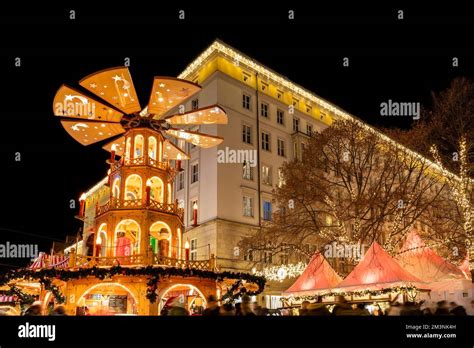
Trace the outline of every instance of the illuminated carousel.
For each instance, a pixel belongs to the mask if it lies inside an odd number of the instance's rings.
[[[244,273],[218,272],[213,254],[204,260],[189,260],[189,242],[183,241],[184,211],[173,198],[174,177],[181,171],[181,162],[190,158],[172,139],[177,139],[204,148],[216,146],[223,142],[222,138],[185,129],[190,126],[227,124],[227,115],[221,107],[214,105],[185,112],[183,103],[200,90],[200,86],[188,81],[170,77],[155,77],[148,105],[141,109],[128,68],[120,67],[99,71],[82,79],[78,84],[102,100],[97,100],[74,88],[64,85],[59,88],[54,99],[54,115],[59,117],[65,130],[82,145],[88,145],[110,139],[102,148],[110,152],[108,174],[100,188],[81,195],[78,218],[84,221],[83,237],[63,255],[46,258],[43,253],[33,267],[12,271],[0,276],[0,286],[7,286],[22,294],[22,284],[37,284],[37,297],[41,300],[45,309],[62,303],[70,315],[157,315],[177,296],[192,314],[199,314],[206,306],[206,298],[211,294],[224,301],[230,301],[244,293],[255,295],[264,290],[265,278]],[[199,207],[194,206],[194,216]]]

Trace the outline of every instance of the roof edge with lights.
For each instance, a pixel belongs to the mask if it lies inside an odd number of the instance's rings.
[[[294,83],[283,75],[279,74],[218,39],[216,39],[212,44],[199,55],[196,59],[192,61],[178,77],[182,79],[190,79],[211,56],[219,53],[227,56],[236,61],[238,61],[263,76],[292,92],[306,99],[331,112],[337,118],[354,121],[368,131],[378,135],[383,140],[408,154],[427,162],[431,166],[442,173],[447,173],[447,175],[455,179],[460,180],[458,176],[453,173],[446,171],[437,164],[429,159],[397,142],[355,116],[311,92],[298,84]]]

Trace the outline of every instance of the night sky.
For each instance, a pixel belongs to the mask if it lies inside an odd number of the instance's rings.
[[[339,6],[311,10],[303,5],[293,5],[296,15],[294,22],[287,19],[287,8],[269,7],[263,10],[234,1],[218,9],[185,7],[186,19],[180,22],[177,17],[178,8],[165,8],[160,11],[144,8],[140,10],[116,6],[112,9],[87,9],[76,6],[51,8],[18,6],[0,14],[1,41],[0,72],[2,77],[1,132],[0,143],[2,188],[0,234],[0,243],[10,242],[39,243],[41,249],[49,250],[53,240],[61,240],[68,234],[76,234],[81,223],[73,217],[78,211],[69,209],[69,200],[74,199],[106,175],[108,154],[99,144],[83,147],[68,135],[52,112],[52,103],[55,92],[63,82],[75,88],[82,77],[101,69],[122,65],[124,57],[130,57],[132,77],[142,106],[148,101],[153,75],[176,76],[217,37],[270,68],[373,125],[393,127],[410,127],[411,117],[385,118],[380,116],[380,103],[389,99],[405,102],[420,102],[426,105],[430,102],[430,92],[445,89],[456,76],[474,77],[474,56],[472,46],[472,12],[462,8],[451,9],[441,8],[419,9],[404,7],[405,19],[400,21],[396,18],[398,7],[373,8],[369,10]],[[69,9],[76,9],[76,21],[68,20]],[[0,267],[15,264],[16,260],[0,260]],[[459,57],[459,67],[453,68],[450,63],[453,56]],[[22,57],[22,68],[14,67],[14,57]],[[350,68],[342,67],[342,57],[350,57]],[[16,150],[22,153],[22,162],[13,161]],[[40,235],[44,237],[28,236],[18,232]]]

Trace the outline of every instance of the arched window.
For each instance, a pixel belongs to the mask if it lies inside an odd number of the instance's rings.
[[[133,175],[128,176],[125,182],[125,192],[124,199],[127,200],[140,200],[142,197],[142,180],[140,176],[136,174],[131,174]]]
[[[113,197],[117,199],[119,199],[120,195],[120,178],[116,178],[113,183],[112,194]]]
[[[138,223],[134,220],[130,219],[126,219],[121,221],[117,225],[115,229],[115,241],[114,250],[115,256],[128,256],[140,253],[140,227]]]
[[[107,245],[107,225],[106,223],[102,223],[99,228],[97,234],[96,242],[96,246],[100,246],[100,254],[95,256],[99,256],[104,257],[106,256],[108,246]]]
[[[140,135],[136,135],[134,141],[134,158],[138,158],[143,156],[144,150],[144,138],[143,136],[139,134]]]
[[[156,160],[157,148],[157,142],[155,137],[151,136],[148,139],[148,156],[153,159]]]
[[[150,198],[155,201],[157,201],[161,203],[163,203],[164,199],[164,189],[163,182],[159,177],[155,176],[151,178],[150,179],[151,183],[150,194]]]
[[[172,256],[172,245],[171,247],[172,239],[172,233],[170,227],[165,222],[159,221],[152,224],[150,228],[150,243],[152,247],[153,252],[161,256],[170,257]]]
[[[131,138],[129,137],[128,136],[126,142],[125,159],[129,159],[130,158],[131,146]]]

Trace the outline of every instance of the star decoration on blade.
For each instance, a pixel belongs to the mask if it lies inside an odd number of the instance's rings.
[[[81,144],[86,145],[113,138],[110,142],[102,147],[110,152],[113,144],[117,148],[123,148],[124,134],[129,128],[140,127],[148,127],[160,132],[165,138],[172,137],[183,140],[204,148],[216,146],[222,142],[224,138],[189,130],[182,127],[200,125],[227,124],[228,120],[225,110],[217,105],[211,105],[203,108],[182,113],[175,113],[171,111],[200,91],[202,87],[189,81],[172,77],[154,77],[149,103],[143,110],[140,106],[130,73],[127,67],[117,67],[99,71],[84,78],[79,83],[83,88],[99,98],[99,100],[69,86],[62,85],[55,95],[53,105],[54,115],[61,117],[61,122],[66,131]],[[179,159],[189,157],[171,142],[171,141],[166,140],[167,159]]]

